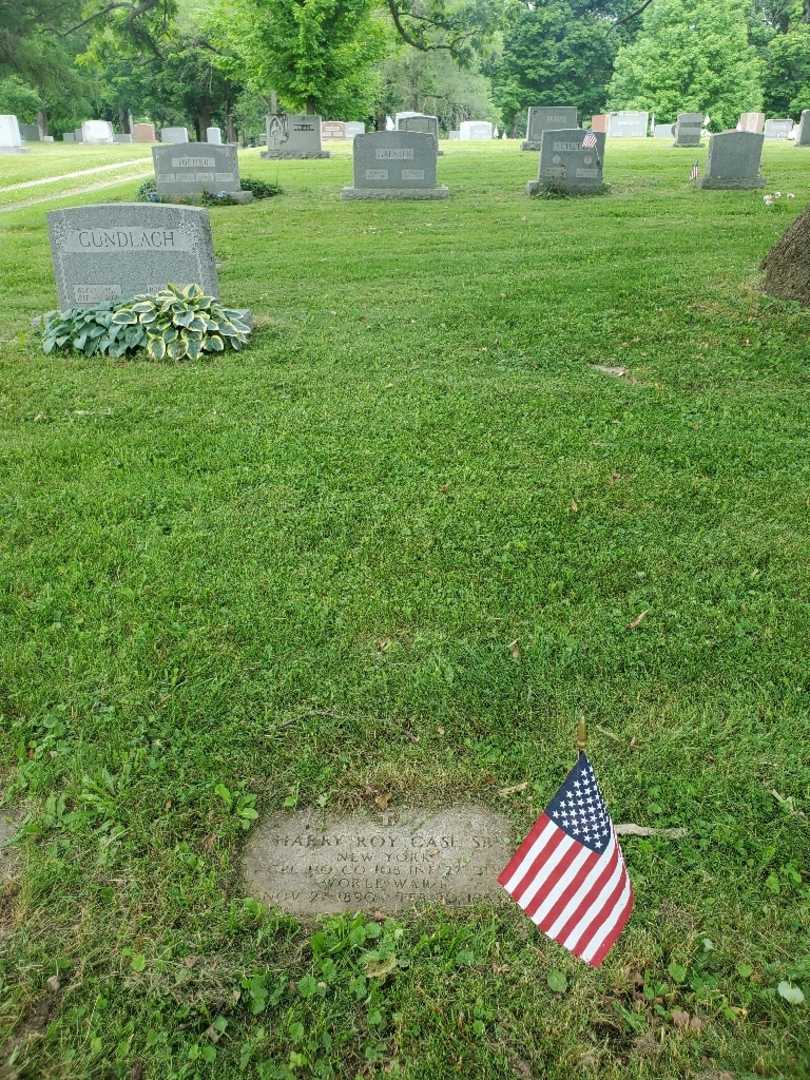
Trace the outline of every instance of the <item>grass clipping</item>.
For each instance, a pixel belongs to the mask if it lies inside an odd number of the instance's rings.
[[[782,298],[798,300],[804,305],[810,305],[810,208],[797,218],[773,247],[760,266],[765,272],[764,289],[768,294]]]

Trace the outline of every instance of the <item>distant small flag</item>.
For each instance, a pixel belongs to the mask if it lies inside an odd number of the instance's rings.
[[[700,171],[699,162],[695,161],[692,166],[690,172],[690,181],[695,182],[699,177]]]
[[[592,767],[584,752],[580,752],[577,763],[498,878],[499,882],[541,931],[593,967],[599,966],[627,923],[633,908],[634,896],[619,844]]]
[[[598,141],[596,135],[592,132],[588,132],[583,137],[581,145],[582,149],[592,149],[598,146]]]

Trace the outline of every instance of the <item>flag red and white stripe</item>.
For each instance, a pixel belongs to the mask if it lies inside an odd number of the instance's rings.
[[[620,847],[587,758],[582,753],[577,764],[556,796],[537,820],[511,860],[497,880],[541,931],[593,967],[599,966],[629,919],[633,906],[633,892]]]

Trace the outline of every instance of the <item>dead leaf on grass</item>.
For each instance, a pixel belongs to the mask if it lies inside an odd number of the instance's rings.
[[[522,658],[522,654],[519,643],[519,639],[515,639],[510,643],[509,648],[513,659],[518,661]]]
[[[626,376],[629,370],[627,367],[602,365],[596,364],[598,365],[590,365],[592,370],[615,377],[620,378]]]
[[[632,619],[627,625],[626,629],[633,630],[638,628],[645,619],[649,612],[649,609],[645,609]]]
[[[528,786],[528,781],[516,785],[507,787],[501,788],[498,793],[500,796],[505,797],[524,791]]]
[[[645,837],[657,836],[675,839],[681,838],[687,836],[687,829],[682,827],[668,828],[658,828],[641,826],[634,823],[620,823],[615,826],[615,831],[617,835],[623,835]]]

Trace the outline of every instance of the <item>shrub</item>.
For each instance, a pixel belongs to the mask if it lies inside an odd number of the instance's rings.
[[[146,345],[146,328],[137,324],[123,324],[114,320],[115,304],[105,303],[86,308],[75,307],[62,311],[51,311],[44,316],[43,338],[42,343],[43,351],[48,354],[55,350],[75,351],[87,356],[104,355],[117,358]]]
[[[260,200],[273,197],[283,193],[279,185],[255,179],[243,178],[241,182],[241,190],[253,192],[254,199]],[[156,191],[156,181],[152,176],[143,181],[136,191],[136,201],[157,202],[159,198]],[[204,193],[201,199],[202,204],[208,206],[235,205],[235,201],[228,192]],[[195,196],[178,196],[173,198],[179,203],[186,201],[193,201]]]
[[[118,325],[137,328],[146,333],[147,350],[152,359],[195,360],[204,352],[221,352],[229,346],[237,351],[247,343],[251,329],[238,310],[226,308],[217,300],[205,294],[200,286],[194,284],[184,287],[170,284],[154,296],[142,295],[117,308],[111,319]]]

